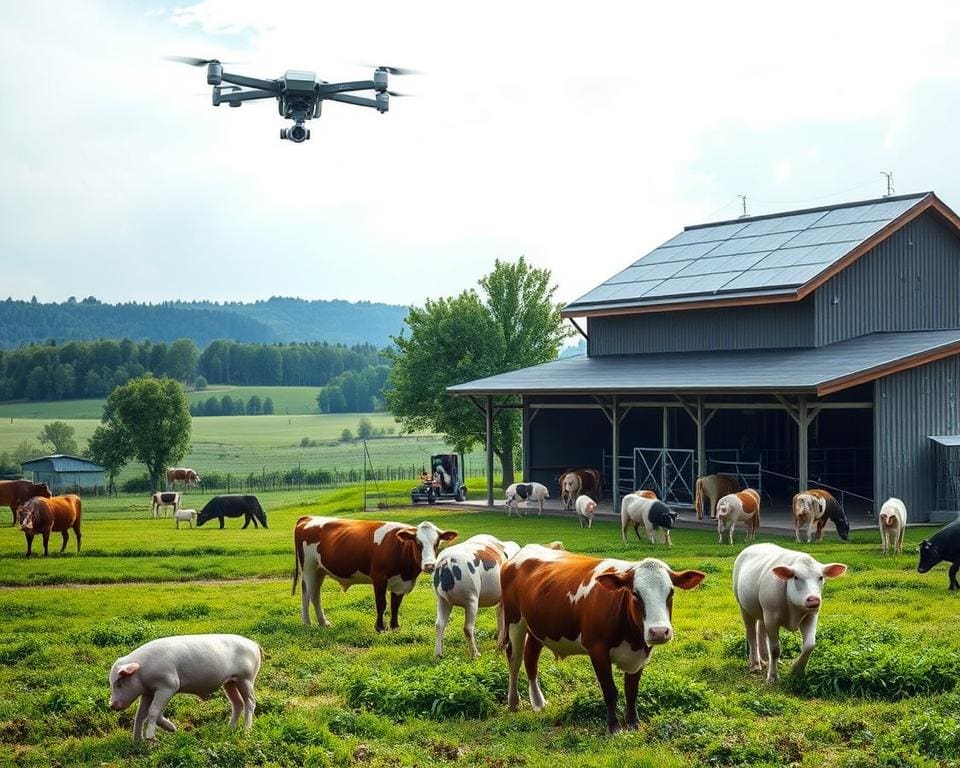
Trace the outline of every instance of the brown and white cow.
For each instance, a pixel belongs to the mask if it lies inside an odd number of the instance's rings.
[[[161,513],[166,517],[166,507],[171,507],[174,514],[179,510],[181,502],[181,496],[180,492],[166,491],[159,491],[152,494],[151,498],[152,502],[151,506],[152,514],[155,519],[160,517]]]
[[[599,559],[528,544],[501,567],[501,585],[505,635],[501,637],[510,667],[508,702],[511,711],[519,706],[517,683],[522,657],[529,683],[529,699],[537,712],[546,705],[538,680],[538,659],[544,645],[559,658],[580,654],[589,655],[602,690],[608,713],[609,732],[619,731],[616,690],[611,665],[616,664],[624,673],[626,728],[637,729],[636,700],[640,675],[654,648],[672,639],[672,609],[674,588],[691,589],[705,579],[705,573],[689,570],[675,573],[664,561],[650,558],[635,562],[612,559]]]
[[[561,493],[563,490],[563,481],[568,475],[573,474],[579,478],[580,484],[580,488],[573,497],[574,501],[577,494],[586,494],[598,500],[602,495],[602,474],[596,469],[587,467],[569,470],[556,479],[561,486]]]
[[[303,516],[297,522],[294,535],[295,551],[295,568],[293,576],[293,594],[302,574],[302,602],[301,615],[304,625],[310,626],[309,605],[313,603],[318,625],[330,626],[321,605],[320,592],[323,581],[328,576],[338,582],[345,590],[355,584],[373,584],[377,614],[376,631],[385,631],[383,616],[386,606],[386,592],[391,592],[391,629],[398,629],[398,612],[403,596],[411,591],[421,572],[432,573],[435,569],[440,543],[451,541],[457,537],[456,531],[442,531],[430,522],[422,522],[416,527],[400,523],[311,516]]]
[[[560,476],[561,498],[564,510],[570,510],[574,508],[575,500],[581,495],[582,483],[580,475],[575,472],[568,472]]]
[[[187,485],[201,483],[200,478],[195,470],[191,468],[179,467],[177,468],[169,468],[166,472],[166,479],[168,487],[172,487],[176,481]]]
[[[755,536],[760,524],[760,496],[756,490],[748,488],[740,492],[726,495],[718,501],[716,509],[717,526],[719,539],[719,543],[723,542],[723,532],[728,530],[728,542],[732,544],[736,524],[741,521],[745,522],[747,531],[746,536],[746,541],[751,541]]]
[[[72,527],[75,534],[78,554],[81,548],[81,525],[82,509],[80,497],[73,494],[68,494],[49,498],[37,496],[27,500],[17,509],[17,523],[25,535],[26,543],[26,557],[31,557],[33,538],[41,534],[45,558],[49,554],[48,547],[51,533],[57,532],[62,534],[61,554],[66,548],[69,540],[69,531]]]
[[[13,515],[13,523],[16,524],[16,511],[21,504],[31,498],[38,497],[50,498],[52,494],[46,483],[34,483],[28,480],[12,480],[4,481],[0,480],[0,506],[9,506]]]
[[[703,519],[703,509],[705,500],[709,505],[708,512],[710,520],[716,517],[716,505],[722,497],[739,491],[740,487],[736,478],[730,475],[714,474],[697,478],[695,486],[695,496],[694,503],[697,520]]]

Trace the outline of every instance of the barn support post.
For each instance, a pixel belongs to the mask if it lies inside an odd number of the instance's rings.
[[[707,475],[705,439],[705,417],[703,396],[698,394],[696,406],[697,448],[697,472],[698,476],[702,476]]]
[[[493,468],[494,464],[493,435],[493,420],[494,416],[493,399],[492,395],[487,395],[485,399],[486,452],[486,477],[487,505],[492,508],[494,504],[494,485]]]
[[[612,468],[611,472],[612,480],[612,491],[611,495],[613,503],[613,508],[615,515],[619,508],[619,471],[620,467],[619,462],[620,423],[619,404],[617,395],[613,395],[611,413],[612,451]]]
[[[798,401],[797,415],[796,419],[798,428],[798,469],[799,491],[803,491],[808,488],[809,480],[808,444],[809,426],[809,419],[807,413],[807,402],[805,396],[799,396]]]
[[[530,439],[531,431],[531,411],[528,397],[521,395],[521,460],[522,464],[521,471],[521,479],[525,482],[533,481],[530,475],[531,449]]]

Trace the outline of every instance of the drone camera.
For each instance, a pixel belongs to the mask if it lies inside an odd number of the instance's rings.
[[[217,61],[210,61],[207,66],[207,84],[216,86],[220,85],[222,81],[222,65]]]
[[[289,140],[295,143],[302,143],[310,138],[310,130],[299,124],[281,130],[280,134],[281,140]]]

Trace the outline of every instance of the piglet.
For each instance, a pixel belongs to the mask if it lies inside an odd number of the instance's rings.
[[[111,694],[109,707],[116,711],[125,710],[136,698],[140,699],[133,726],[133,740],[154,739],[157,725],[171,732],[176,730],[175,725],[161,714],[172,695],[186,692],[206,699],[222,687],[232,704],[231,728],[235,729],[241,712],[245,713],[245,728],[251,728],[255,706],[254,683],[263,659],[263,652],[258,643],[241,636],[229,634],[200,634],[174,636],[152,640],[114,662],[110,675]],[[144,721],[147,729],[143,734]]]

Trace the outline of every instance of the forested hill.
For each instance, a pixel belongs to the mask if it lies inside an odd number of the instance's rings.
[[[10,299],[0,302],[0,348],[11,348],[30,342],[85,340],[116,338],[170,342],[180,338],[191,338],[201,349],[217,338],[253,343],[264,342],[324,341],[349,345],[368,343],[380,348],[389,344],[389,337],[401,331],[407,307],[366,302],[316,301],[278,297],[252,303],[170,302],[159,304],[105,304],[91,297],[81,301],[71,300],[61,303],[43,303]]]

